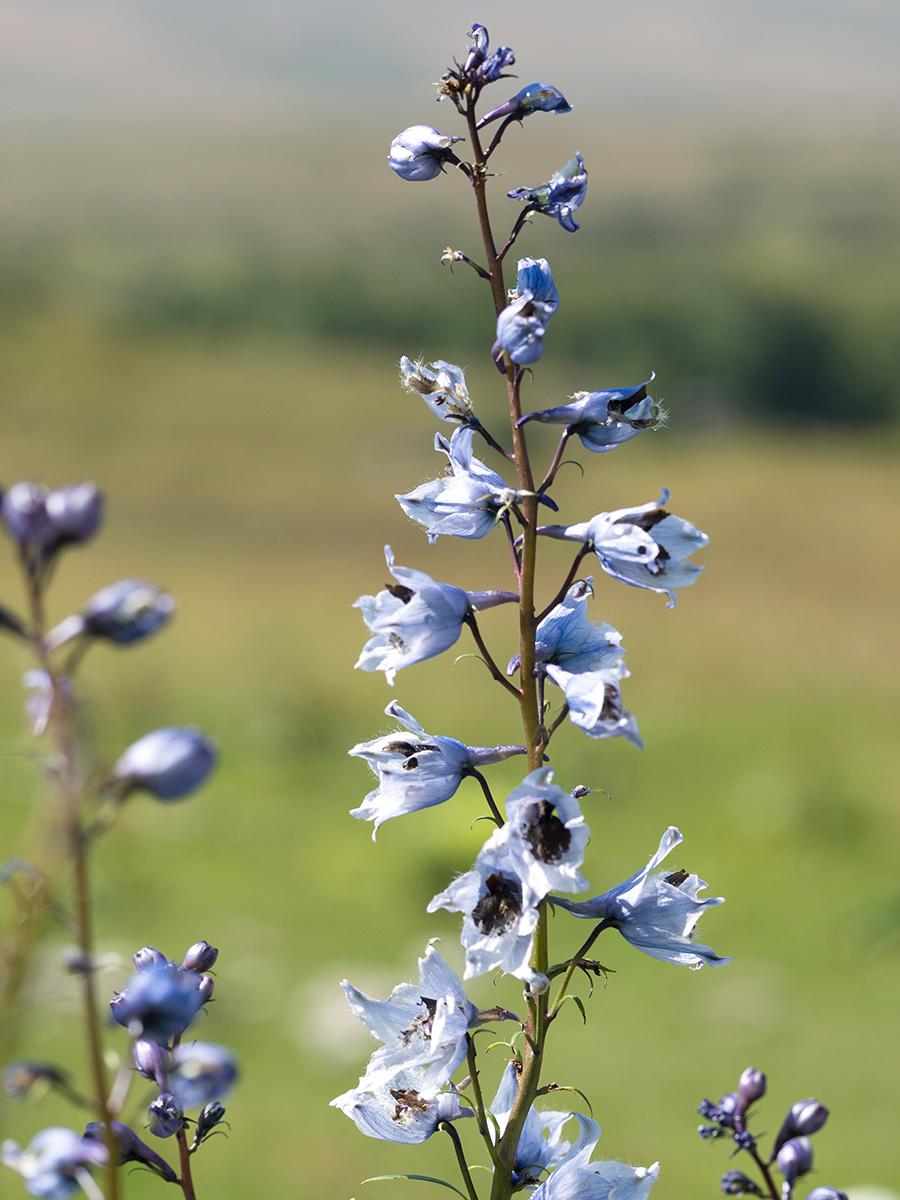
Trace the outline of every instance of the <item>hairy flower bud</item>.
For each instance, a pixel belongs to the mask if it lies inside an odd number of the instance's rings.
[[[185,1122],[181,1106],[172,1094],[163,1091],[147,1108],[149,1129],[154,1135],[160,1138],[167,1138],[172,1136],[182,1128]]]
[[[795,1102],[786,1117],[775,1141],[773,1149],[774,1158],[789,1139],[797,1137],[807,1137],[821,1129],[827,1119],[829,1110],[815,1099],[811,1099]]]
[[[126,792],[135,789],[143,789],[162,800],[176,800],[187,796],[202,784],[215,766],[217,755],[216,747],[212,740],[193,727],[164,727],[146,735],[128,747],[113,768],[110,784],[123,786]]]
[[[742,1118],[750,1106],[757,1100],[763,1097],[766,1092],[766,1077],[764,1073],[752,1067],[748,1067],[741,1075],[739,1083],[738,1115]]]
[[[144,1077],[157,1083],[161,1090],[166,1090],[166,1074],[170,1067],[171,1061],[169,1052],[166,1048],[153,1041],[141,1038],[133,1042],[132,1051],[133,1057],[137,1071]]]
[[[782,1200],[789,1200],[796,1180],[811,1170],[813,1158],[812,1147],[808,1137],[801,1137],[788,1140],[780,1149],[775,1159],[778,1168],[784,1176],[784,1181],[782,1187]]]
[[[738,1095],[735,1093],[726,1093],[719,1101],[717,1107],[717,1119],[721,1125],[727,1128],[733,1128],[735,1115],[738,1110]]]
[[[726,1173],[720,1181],[721,1190],[727,1195],[741,1195],[748,1194],[762,1197],[762,1192],[756,1183],[741,1171],[734,1170]]]
[[[223,1105],[218,1101],[211,1101],[203,1107],[196,1120],[195,1143],[203,1141],[217,1125],[222,1123],[226,1111]]]
[[[198,972],[202,972],[210,970],[216,962],[219,950],[203,940],[192,945],[187,952],[183,961],[183,965],[186,969]]]
[[[152,947],[144,947],[133,955],[133,960],[135,967],[139,971],[155,966],[165,966],[168,962],[166,956],[156,949]]]

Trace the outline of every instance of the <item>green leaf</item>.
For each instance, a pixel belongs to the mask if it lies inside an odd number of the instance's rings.
[[[445,1187],[455,1192],[466,1200],[465,1194],[455,1187],[445,1181],[432,1177],[414,1174],[397,1174],[393,1175],[385,1175],[371,1178],[361,1181],[365,1183],[402,1179],[431,1182]]]

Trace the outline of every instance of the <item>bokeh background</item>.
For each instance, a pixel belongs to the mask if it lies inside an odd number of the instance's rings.
[[[602,1153],[641,1164],[662,1160],[658,1200],[716,1196],[727,1148],[698,1142],[696,1103],[730,1089],[749,1062],[771,1075],[760,1127],[774,1132],[790,1102],[813,1094],[832,1107],[812,1181],[845,1187],[854,1200],[900,1186],[896,1015],[900,946],[896,632],[900,325],[900,13],[890,0],[575,0],[552,13],[544,3],[278,0],[5,0],[0,58],[0,359],[3,481],[97,479],[110,498],[103,539],[66,560],[53,593],[58,617],[115,577],[145,576],[163,581],[181,601],[172,629],[133,651],[92,651],[83,683],[103,762],[155,725],[195,722],[221,739],[223,767],[207,789],[180,806],[136,800],[100,852],[96,873],[100,948],[122,962],[102,977],[110,993],[143,943],[176,956],[201,936],[221,947],[216,997],[199,1035],[237,1048],[245,1076],[228,1109],[233,1129],[196,1160],[202,1197],[427,1197],[430,1184],[358,1182],[394,1170],[454,1178],[448,1145],[406,1149],[366,1140],[326,1101],[354,1083],[371,1047],[344,1013],[340,978],[385,996],[434,935],[458,964],[457,917],[425,914],[426,901],[471,862],[482,837],[475,785],[445,806],[371,832],[345,815],[369,789],[365,770],[346,750],[386,729],[384,679],[351,672],[364,634],[351,600],[384,584],[383,543],[404,562],[466,587],[507,585],[500,542],[428,545],[391,499],[435,473],[430,413],[396,386],[401,353],[464,362],[481,418],[501,428],[503,393],[486,355],[493,335],[487,294],[472,274],[439,266],[442,248],[478,249],[465,181],[451,175],[420,190],[393,178],[384,163],[390,137],[414,122],[456,128],[429,86],[464,48],[473,17],[516,50],[519,82],[552,81],[576,107],[568,117],[536,115],[505,139],[496,224],[515,219],[506,187],[539,184],[579,148],[592,175],[578,235],[538,217],[518,245],[551,261],[563,299],[526,404],[546,408],[570,393],[656,377],[672,426],[603,456],[561,476],[560,499],[570,520],[673,492],[673,509],[711,534],[706,576],[668,613],[660,597],[599,580],[591,615],[623,631],[646,752],[561,731],[553,747],[560,782],[606,788],[586,802],[594,837],[586,870],[597,892],[639,868],[671,822],[687,839],[677,859],[728,899],[701,931],[734,965],[692,973],[647,959],[610,934],[601,957],[617,973],[558,1037],[548,1077],[585,1090],[603,1128]],[[399,676],[396,697],[431,730],[475,743],[514,740],[516,726],[474,661],[449,654]],[[48,798],[22,725],[19,650],[9,645],[2,665],[3,854],[28,851]],[[28,1014],[15,1051],[62,1062],[83,1077],[71,985],[57,964],[63,936],[50,926],[28,983]],[[39,1128],[80,1119],[51,1097],[4,1109],[4,1132],[25,1141]],[[479,980],[472,997],[516,1008],[517,987]],[[501,659],[513,640],[502,610],[483,623]],[[548,595],[567,555],[553,545],[543,583]],[[151,1196],[161,1184],[133,1173],[128,1196]],[[494,769],[498,793],[519,782],[514,764]],[[3,601],[21,601],[9,555]],[[497,1050],[484,1067],[488,1093],[503,1066]],[[555,923],[560,956],[580,932]],[[1,1194],[20,1195],[20,1181],[4,1172]]]

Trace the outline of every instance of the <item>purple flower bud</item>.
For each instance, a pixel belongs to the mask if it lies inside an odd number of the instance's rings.
[[[164,727],[146,735],[128,747],[113,768],[110,783],[124,785],[126,790],[144,789],[163,801],[180,799],[191,793],[205,781],[215,765],[217,754],[216,747],[212,740],[193,727]]]
[[[822,1128],[830,1111],[813,1098],[794,1103],[787,1115],[777,1137],[773,1148],[772,1157],[776,1156],[783,1145],[791,1138],[809,1136]]]
[[[137,1071],[144,1077],[157,1083],[161,1090],[166,1090],[166,1076],[171,1064],[171,1058],[168,1050],[154,1041],[139,1039],[133,1043],[132,1052]]]
[[[763,1097],[766,1092],[766,1077],[764,1073],[752,1067],[748,1067],[741,1075],[739,1085],[738,1115],[742,1118],[750,1106],[757,1100]]]
[[[147,1112],[150,1131],[159,1138],[167,1138],[172,1136],[185,1125],[182,1108],[174,1096],[164,1091],[148,1106]]]
[[[132,956],[135,967],[138,971],[142,970],[155,966],[165,966],[168,962],[167,958],[159,951],[152,947],[144,947]]]
[[[115,1021],[129,1029],[134,1037],[156,1042],[162,1045],[185,1030],[203,1006],[205,999],[196,974],[174,964],[146,968],[133,975],[123,991],[116,995],[110,1005]]]
[[[138,1162],[144,1164],[168,1182],[177,1182],[177,1175],[165,1160],[148,1146],[126,1125],[115,1120],[111,1123],[118,1154],[118,1166],[130,1162]],[[82,1138],[82,1143],[105,1145],[105,1130],[102,1122],[92,1122],[87,1125]]]
[[[728,1171],[720,1181],[721,1190],[727,1195],[741,1195],[748,1194],[758,1196],[763,1194],[757,1184],[741,1171]]]
[[[46,514],[58,545],[86,542],[94,536],[102,524],[104,503],[102,494],[93,482],[65,486],[50,493],[45,500]]]
[[[406,129],[393,139],[390,149],[389,167],[402,178],[411,181],[426,181],[436,178],[443,170],[446,163],[458,163],[459,160],[451,148],[453,144],[464,139],[454,136],[444,136],[431,126],[417,125]]]
[[[200,1107],[225,1097],[235,1082],[238,1072],[236,1059],[232,1052],[225,1047],[210,1043],[194,1042],[179,1046],[173,1053],[173,1070],[168,1078],[171,1091],[185,1109]]]
[[[200,975],[198,978],[198,987],[203,997],[203,1002],[206,1003],[211,999],[214,988],[214,981],[209,975]]]
[[[203,940],[191,946],[183,961],[184,967],[192,971],[201,972],[210,970],[216,962],[219,950]]]
[[[780,1149],[775,1160],[778,1168],[784,1176],[784,1181],[782,1187],[782,1200],[789,1200],[796,1180],[811,1170],[813,1158],[812,1147],[808,1137],[802,1137],[789,1139]]]
[[[33,482],[21,482],[12,485],[3,495],[0,513],[8,533],[24,550],[41,550],[52,544],[55,535],[46,510],[47,489]]]
[[[129,579],[119,581],[101,590],[88,601],[81,613],[84,631],[95,636],[104,637],[118,644],[129,644],[140,640],[156,631],[171,617],[175,607],[174,598],[157,585],[146,581]]]
[[[847,1195],[841,1190],[826,1186],[821,1186],[816,1188],[807,1196],[806,1200],[848,1200]]]
[[[196,1125],[195,1140],[197,1144],[206,1138],[214,1128],[223,1121],[225,1110],[224,1106],[218,1101],[212,1101],[204,1106],[197,1118]]]

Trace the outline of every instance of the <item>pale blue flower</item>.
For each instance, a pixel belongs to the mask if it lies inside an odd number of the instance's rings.
[[[391,546],[385,546],[387,566],[397,582],[375,596],[362,596],[352,605],[361,609],[364,621],[374,635],[363,648],[355,667],[367,671],[384,670],[388,684],[392,686],[397,671],[442,653],[458,640],[463,622],[469,612],[518,601],[517,595],[505,592],[467,592],[452,585],[439,583],[423,572],[395,565]]]
[[[455,163],[459,161],[450,147],[463,138],[442,135],[435,128],[425,125],[417,125],[406,129],[392,140],[389,157],[389,165],[401,178],[412,181],[425,181],[438,177],[447,162]]]
[[[103,1165],[107,1160],[106,1147],[85,1141],[73,1130],[62,1127],[50,1127],[39,1132],[24,1150],[13,1140],[4,1141],[2,1147],[2,1162],[22,1175],[28,1195],[49,1200],[66,1200],[82,1191],[77,1176],[78,1171],[94,1165]]]
[[[463,75],[477,85],[482,85],[496,81],[501,76],[501,72],[515,63],[514,52],[508,47],[501,47],[488,54],[489,38],[487,28],[474,22],[467,36],[473,39],[473,43],[468,52],[462,71]]]
[[[238,1077],[238,1064],[235,1054],[226,1047],[216,1044],[196,1041],[179,1045],[172,1053],[172,1066],[168,1076],[169,1090],[184,1109],[201,1108],[212,1101],[226,1099]]]
[[[507,352],[514,363],[525,365],[538,361],[543,353],[543,341],[550,319],[558,308],[559,298],[547,260],[526,258],[519,261],[517,289],[511,296],[511,302],[497,317],[496,341],[491,353],[499,364],[503,351]]]
[[[524,746],[470,747],[452,738],[428,735],[417,721],[394,701],[384,711],[403,725],[408,732],[398,731],[355,746],[348,753],[365,759],[379,781],[379,787],[368,794],[362,804],[349,814],[359,819],[374,821],[373,841],[380,825],[388,819],[440,804],[451,798],[470,770],[526,752]]]
[[[502,512],[511,505],[522,500],[525,493],[507,486],[502,477],[473,455],[472,448],[474,430],[471,425],[456,429],[449,443],[440,433],[435,435],[435,449],[448,457],[447,473],[405,495],[394,495],[405,513],[425,528],[431,545],[443,534],[470,540],[483,538],[494,529]],[[556,505],[543,495],[540,500],[556,511]]]
[[[524,1123],[516,1150],[512,1179],[514,1186],[536,1183],[543,1172],[551,1170],[563,1160],[571,1148],[570,1143],[561,1139],[563,1127],[573,1116],[572,1112],[540,1111],[531,1106]],[[518,1089],[518,1074],[514,1063],[510,1062],[505,1069],[496,1095],[488,1108],[497,1121],[500,1137],[505,1132]]]
[[[431,410],[444,421],[466,423],[473,418],[473,410],[462,368],[439,359],[426,365],[423,361],[412,361],[404,355],[400,361],[400,381],[406,389],[421,396]]]
[[[430,1100],[422,1097],[418,1091],[423,1073],[420,1069],[401,1072],[391,1083],[379,1087],[372,1092],[353,1089],[332,1100],[329,1104],[338,1108],[353,1120],[361,1132],[367,1136],[381,1140],[409,1144],[421,1143],[429,1138],[443,1121],[453,1121],[474,1115],[471,1109],[462,1107],[455,1091],[444,1092]]]
[[[386,1001],[374,1000],[344,980],[342,984],[351,1011],[383,1045],[372,1056],[355,1091],[373,1092],[393,1081],[402,1072],[419,1071],[417,1090],[422,1098],[432,1100],[448,1082],[467,1054],[467,1031],[487,1021],[513,1017],[501,1009],[483,1014],[469,1001],[459,978],[430,943],[423,958],[418,959],[419,982],[398,984]]]
[[[573,672],[549,662],[545,668],[548,676],[563,690],[569,710],[569,720],[593,738],[602,738],[624,736],[639,749],[643,749],[643,742],[634,715],[623,708],[620,681],[631,674],[623,663],[597,671]]]
[[[576,152],[576,157],[555,173],[547,183],[531,189],[520,187],[508,192],[508,197],[526,202],[528,211],[535,211],[557,219],[564,229],[573,232],[580,228],[572,214],[584,202],[588,177],[581,154]]]
[[[571,672],[587,672],[610,668],[622,659],[624,651],[620,644],[622,635],[608,623],[596,624],[587,619],[587,598],[593,594],[592,576],[572,584],[564,598],[539,624],[536,633],[536,659],[539,664],[557,664]],[[510,660],[508,675],[519,668],[519,655]]]
[[[718,956],[711,948],[691,940],[697,921],[709,909],[724,902],[722,898],[699,899],[698,892],[708,886],[696,876],[682,872],[650,874],[683,839],[678,828],[670,827],[661,839],[656,853],[642,870],[602,895],[581,903],[554,898],[553,903],[582,918],[607,922],[635,947],[660,960],[697,969],[705,963],[714,966],[729,964],[733,959]]]
[[[668,595],[667,607],[673,607],[676,599],[675,589],[692,585],[704,568],[687,561],[689,555],[708,544],[709,538],[686,521],[667,512],[664,506],[671,494],[664,488],[658,501],[634,508],[599,514],[586,522],[569,526],[545,526],[537,531],[543,535],[588,544],[594,551],[603,570],[619,581]]]
[[[654,400],[646,393],[650,380],[634,387],[593,392],[580,392],[572,396],[570,404],[525,415],[517,423],[519,427],[531,421],[569,426],[569,432],[577,435],[586,448],[597,453],[608,451],[634,437],[643,430],[657,428],[665,419],[665,415]]]
[[[482,847],[472,870],[459,877],[428,903],[427,912],[433,912],[440,908],[463,913],[462,943],[466,951],[465,979],[499,969],[516,976],[535,988],[547,986],[546,976],[533,971],[530,964],[534,934],[538,919],[537,904],[542,897],[534,892],[519,872],[515,855],[510,845],[513,828],[508,824],[495,831]]]
[[[571,112],[572,108],[559,90],[552,85],[538,82],[528,85],[507,101],[491,111],[479,120],[476,128],[480,129],[498,118],[512,118],[520,120],[537,111],[552,112],[563,114]]]
[[[532,893],[541,900],[549,891],[581,892],[589,886],[579,870],[590,835],[576,798],[552,783],[553,769],[542,767],[530,773],[521,784],[509,794],[505,807],[508,831],[507,846],[518,875]]]
[[[151,1133],[162,1139],[170,1137],[177,1133],[185,1124],[183,1112],[181,1105],[171,1093],[162,1092],[147,1107],[148,1125]]]
[[[578,1114],[573,1114],[579,1125],[579,1134],[568,1153],[548,1179],[532,1192],[531,1200],[646,1200],[659,1174],[659,1163],[648,1168],[636,1168],[614,1161],[589,1161],[601,1134],[600,1127],[596,1121]]]

